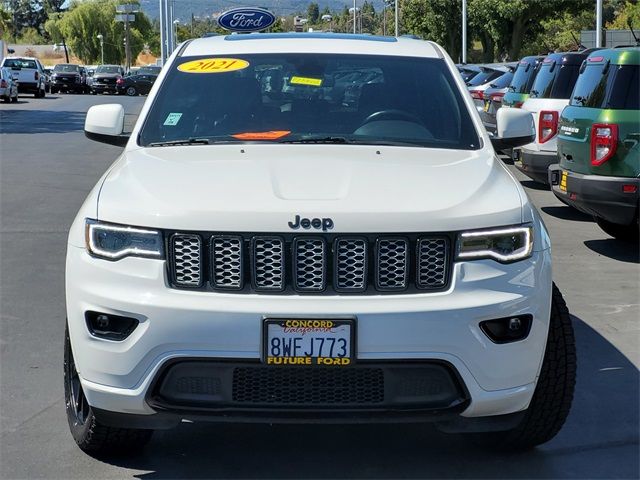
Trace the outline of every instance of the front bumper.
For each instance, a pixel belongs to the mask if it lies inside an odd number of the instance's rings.
[[[530,178],[539,183],[548,184],[548,170],[549,166],[558,162],[556,152],[551,152],[541,151],[537,152],[523,149],[521,149],[519,153],[519,160],[513,163],[519,170]]]
[[[110,93],[116,93],[118,92],[118,88],[116,84],[99,84],[101,83],[96,84],[95,82],[91,85],[91,89],[96,92],[101,93],[109,92]]]
[[[552,188],[553,193],[562,201],[587,214],[602,218],[612,223],[623,225],[629,225],[638,217],[640,196],[638,192],[640,188],[640,178],[615,177],[596,175],[584,175],[561,168],[557,163],[549,167],[548,180]],[[635,193],[623,193],[623,185],[635,185]],[[563,172],[566,172],[565,189],[561,188]]]
[[[526,409],[532,396],[545,348],[550,311],[551,263],[549,250],[537,252],[528,260],[507,265],[488,260],[456,263],[450,290],[440,293],[375,296],[279,296],[186,291],[169,289],[164,261],[129,257],[114,263],[90,257],[84,249],[68,245],[66,287],[69,331],[76,363],[89,404],[100,410],[138,415],[155,414],[161,406],[149,400],[153,387],[169,362],[196,359],[260,363],[262,322],[264,317],[319,318],[355,317],[357,321],[356,367],[371,362],[385,364],[395,362],[440,362],[450,366],[465,393],[462,417],[476,417],[508,414]],[[89,333],[83,316],[86,310],[136,317],[141,323],[125,341],[117,342],[96,338]],[[534,321],[528,336],[522,341],[497,345],[478,328],[480,321],[519,314],[532,314]]]

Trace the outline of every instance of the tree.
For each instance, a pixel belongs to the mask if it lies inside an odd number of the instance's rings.
[[[400,2],[400,8],[404,29],[409,33],[417,35],[425,39],[434,41],[444,46],[454,61],[459,59],[461,43],[461,2],[448,0],[431,0],[427,2],[423,0],[406,0]]]
[[[33,28],[40,31],[46,19],[46,13],[41,0],[9,0],[7,3],[11,16],[10,27],[11,34],[15,41],[22,33],[23,29],[28,28]]]
[[[635,30],[640,28],[640,3],[627,1],[621,7],[614,19],[605,25],[609,29],[627,29],[632,27]]]
[[[101,57],[100,41],[96,36],[102,33],[104,45],[104,58],[106,63],[121,63],[125,57],[124,38],[125,34],[123,23],[115,20],[117,0],[84,0],[72,3],[68,11],[61,14],[53,14],[50,19],[45,25],[46,30],[54,41],[61,41],[64,37],[77,57],[86,63],[96,63]],[[145,43],[151,41],[154,35],[154,30],[150,21],[142,12],[135,13],[135,21],[130,24],[130,33],[132,58],[136,58],[144,47]]]
[[[307,11],[307,15],[308,23],[313,25],[317,24],[320,16],[319,10],[319,6],[317,3],[313,2],[309,4]]]

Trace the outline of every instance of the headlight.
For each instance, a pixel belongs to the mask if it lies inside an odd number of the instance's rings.
[[[137,256],[159,258],[163,256],[163,244],[162,235],[159,231],[120,225],[104,223],[87,219],[85,228],[86,246],[89,252],[95,256],[112,260],[117,260],[127,256]]]
[[[529,224],[525,226],[498,228],[488,230],[465,232],[459,234],[457,259],[471,259],[490,258],[503,263],[509,263],[527,258],[531,255],[533,246],[533,229]]]

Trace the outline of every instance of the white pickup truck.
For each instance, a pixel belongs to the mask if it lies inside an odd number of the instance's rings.
[[[531,113],[518,109],[499,109],[497,134],[490,139],[459,73],[446,52],[432,41],[362,35],[295,33],[228,35],[191,40],[176,49],[154,85],[131,134],[123,134],[124,108],[119,104],[96,105],[86,114],[85,133],[90,139],[126,147],[86,199],[69,232],[66,269],[67,331],[65,346],[65,390],[68,421],[74,439],[83,450],[123,449],[128,452],[145,444],[154,429],[172,427],[183,420],[225,422],[434,422],[446,432],[492,432],[482,438],[502,448],[527,448],[548,441],[561,429],[572,402],[576,365],[573,332],[567,308],[552,280],[551,244],[543,222],[521,186],[494,152],[532,142],[535,132]]]
[[[17,73],[18,89],[19,93],[33,93],[36,98],[43,98],[46,94],[46,77],[43,66],[37,58],[27,57],[15,57],[5,57],[0,65],[0,67],[6,67],[11,69],[14,74]]]

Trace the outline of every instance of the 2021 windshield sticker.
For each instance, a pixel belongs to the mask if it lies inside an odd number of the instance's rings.
[[[249,66],[249,62],[245,60],[234,58],[209,58],[205,59],[195,60],[183,63],[178,66],[178,70],[187,73],[205,74],[216,73],[225,73],[244,69]]]
[[[173,126],[177,125],[182,115],[182,113],[169,113],[163,124],[163,125],[168,126]]]

